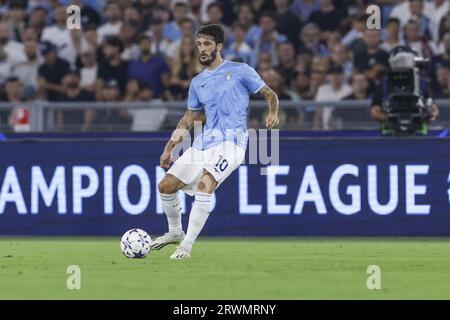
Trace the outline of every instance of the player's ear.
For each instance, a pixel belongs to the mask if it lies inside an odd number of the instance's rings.
[[[220,51],[222,50],[224,46],[223,43],[219,43],[217,46],[217,50]]]

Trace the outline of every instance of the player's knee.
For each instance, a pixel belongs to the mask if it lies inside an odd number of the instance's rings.
[[[164,194],[172,194],[176,192],[176,191],[173,185],[166,179],[164,179],[159,182],[158,187],[159,193]]]
[[[201,192],[210,193],[212,193],[215,189],[217,185],[217,183],[212,175],[208,172],[206,172],[201,178],[197,186],[197,190]]]
[[[207,187],[205,183],[202,181],[200,181],[198,185],[198,190],[202,192],[205,192],[206,191],[206,187]]]

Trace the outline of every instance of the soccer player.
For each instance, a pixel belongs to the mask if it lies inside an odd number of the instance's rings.
[[[267,128],[272,128],[278,124],[278,97],[264,82],[252,67],[246,64],[233,62],[222,59],[221,54],[224,44],[224,31],[220,25],[210,24],[198,30],[196,40],[200,63],[207,67],[198,75],[192,79],[188,94],[187,109],[166,145],[160,159],[160,166],[165,169],[170,168],[158,185],[162,206],[168,221],[169,231],[153,241],[152,249],[159,249],[168,244],[181,242],[170,258],[175,259],[189,258],[193,244],[200,233],[209,215],[212,194],[223,181],[243,162],[248,139],[247,124],[247,113],[250,94],[259,92],[269,103],[269,111],[265,120]],[[197,136],[194,140],[193,146],[188,149],[172,164],[172,152],[176,145],[180,143],[193,127],[196,120],[205,124],[202,134]],[[196,195],[191,211],[186,235],[182,230],[181,217],[181,204],[176,192],[181,189],[189,195]]]

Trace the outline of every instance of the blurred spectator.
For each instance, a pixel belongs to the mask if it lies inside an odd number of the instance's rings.
[[[188,8],[187,3],[178,1],[174,4],[172,14],[173,12],[173,20],[165,23],[163,30],[164,38],[168,39],[171,43],[177,40],[181,37],[181,29],[180,24],[183,19],[187,17],[188,13]]]
[[[295,68],[296,64],[296,53],[293,44],[289,42],[285,42],[278,45],[278,51],[277,51],[279,58],[279,63],[276,68],[283,76],[286,80],[287,87],[290,87],[291,81],[294,77],[296,72]]]
[[[21,37],[21,33],[25,27],[26,7],[24,1],[20,0],[10,0],[7,13],[7,22],[10,33],[9,35],[10,39],[17,41],[22,41]]]
[[[137,59],[139,55],[139,49],[135,41],[137,33],[137,25],[130,23],[124,23],[121,28],[118,38],[121,40],[125,50],[122,51],[121,58],[126,61],[131,61]]]
[[[142,16],[136,7],[131,6],[125,8],[123,14],[123,23],[129,23],[134,24],[138,26],[138,32],[142,32],[143,30],[147,28],[147,23],[146,25],[143,21]]]
[[[53,17],[56,24],[45,27],[42,33],[41,41],[47,41],[52,43],[56,46],[59,58],[63,59],[69,63],[69,64],[74,65],[77,53],[71,35],[71,30],[68,29],[66,25],[66,8],[62,5],[55,8]],[[74,30],[78,33],[80,31]]]
[[[186,99],[191,79],[201,72],[203,68],[199,61],[197,48],[190,36],[181,38],[181,44],[179,52],[171,64],[171,74],[169,82],[169,96],[171,100],[182,100]]]
[[[276,31],[277,24],[276,23],[276,19],[273,13],[269,12],[266,12],[261,15],[259,22],[260,21],[261,32],[260,36],[255,39],[254,44],[254,48],[257,55],[261,52],[265,52],[270,54],[272,58],[272,63],[276,65],[278,63],[277,48],[278,44],[287,41],[287,36],[280,34]]]
[[[431,37],[437,44],[440,40],[439,27],[441,22],[445,15],[447,15],[450,10],[450,0],[433,0],[424,2],[424,6],[423,13],[427,16],[430,21],[430,25]]]
[[[409,0],[410,2],[410,11],[412,16],[412,20],[414,20],[418,22],[420,31],[423,36],[424,37],[428,40],[432,39],[431,32],[431,19],[427,17],[424,13],[424,4],[423,6],[424,1],[422,0]],[[433,20],[437,17],[432,17]],[[407,24],[409,21],[408,19]]]
[[[321,33],[319,28],[316,24],[312,23],[307,23],[301,30],[299,34],[300,40],[300,44],[298,52],[308,51],[312,54],[317,55],[328,55],[328,50],[325,45],[321,41]]]
[[[114,108],[103,109],[96,111],[91,110],[86,112],[85,117],[85,123],[84,130],[101,131],[128,131],[131,127],[132,118],[126,109],[122,108],[115,108],[118,106],[114,104]],[[109,79],[104,81],[103,85],[100,91],[100,101],[109,103],[116,102],[121,100],[121,92],[119,82],[114,79]]]
[[[255,39],[259,37],[262,31],[260,27],[254,23],[255,21],[255,16],[250,5],[248,3],[244,3],[238,6],[238,15],[237,22],[244,28],[245,32],[245,42],[254,48],[254,43]],[[234,41],[233,34],[230,33],[229,40],[230,45]]]
[[[316,71],[324,73],[324,74],[327,73],[330,67],[330,61],[328,57],[318,56],[314,56],[312,60],[312,71]]]
[[[410,0],[402,0],[402,1],[395,5],[391,12],[390,13],[390,18],[397,18],[400,22],[401,27],[404,27],[408,21],[412,18],[412,15],[410,9]]]
[[[153,91],[150,85],[145,83],[143,83],[140,87],[139,93],[138,97],[139,101],[149,101],[153,99],[154,97]]]
[[[0,86],[4,81],[11,76],[11,73],[14,63],[9,56],[1,46],[0,47]]]
[[[305,100],[310,98],[309,94],[310,88],[310,77],[308,73],[304,72],[297,72],[292,82],[292,87],[293,93],[297,94],[296,95],[296,98],[300,100]]]
[[[352,93],[348,95],[343,98],[345,100],[358,100],[371,99],[373,95],[371,91],[370,90],[370,85],[368,80],[366,76],[363,72],[355,72],[351,75],[350,79],[350,83],[352,87]]]
[[[97,28],[93,25],[88,25],[84,27],[83,28],[81,38],[81,52],[83,52],[87,50],[94,50],[98,55],[101,51],[100,45],[99,47],[98,45],[98,41]]]
[[[249,45],[249,44],[245,42],[245,29],[243,25],[238,22],[233,23],[233,41],[224,51],[224,55],[225,59],[243,62],[248,64],[255,68],[256,65],[256,57],[255,53]]]
[[[432,42],[427,40],[428,39],[422,35],[420,26],[419,22],[415,20],[410,20],[405,26],[405,44],[417,52],[421,56],[427,59],[431,59],[433,56],[435,51],[437,51]]]
[[[49,17],[53,16],[54,9],[61,5],[60,1],[58,0],[29,0],[28,3],[28,10],[32,10],[36,7],[42,7],[46,9],[49,15]]]
[[[296,48],[299,43],[298,36],[298,32],[302,27],[300,19],[296,16],[293,12],[289,11],[289,6],[290,0],[274,0],[275,5],[276,9],[277,29],[278,32],[287,36],[289,41],[293,43]]]
[[[64,91],[59,96],[57,100],[60,102],[91,102],[95,101],[95,96],[93,92],[85,90],[80,87],[80,74],[75,68],[66,74],[63,79],[63,83]],[[74,109],[75,110],[65,109],[56,113],[55,125],[56,129],[68,129],[71,131],[80,131],[84,125],[86,116],[84,110]]]
[[[202,10],[201,12],[202,4],[203,0],[189,0],[190,12],[190,16],[191,14],[192,18],[201,23],[203,22],[202,15]]]
[[[338,30],[342,19],[343,18],[340,12],[335,7],[332,0],[320,0],[320,9],[313,12],[310,16],[308,21],[314,23],[319,27],[322,32],[327,31],[331,31]]]
[[[22,96],[22,85],[17,77],[11,77],[5,80],[4,87],[4,93],[0,95],[0,101],[8,102],[13,103],[18,103],[23,101]],[[7,126],[10,122],[10,118],[12,113],[11,110],[7,110],[3,109],[4,110],[0,110],[0,126],[3,127]]]
[[[430,67],[430,76],[433,80],[436,76],[436,70],[438,66],[443,66],[447,68],[450,68],[450,31],[448,31],[443,37],[442,43],[444,48],[444,52],[441,54],[437,55],[431,60]]]
[[[431,39],[431,21],[438,23],[435,16],[430,16],[430,18],[424,15],[424,4],[423,0],[404,0],[403,2],[395,6],[391,12],[390,17],[399,19],[402,28],[412,19],[418,21],[420,25],[420,31],[427,39]]]
[[[193,20],[189,18],[185,18],[180,21],[181,35],[180,39],[178,39],[178,40],[168,44],[165,53],[166,57],[170,60],[175,58],[175,57],[179,51],[180,46],[181,42],[181,38],[186,37],[191,37],[194,41],[195,37],[195,32],[196,32]]]
[[[22,94],[23,87],[20,81],[17,77],[9,77],[9,78],[5,80],[4,85],[4,94],[1,98],[0,101],[4,101],[14,103],[22,102],[24,100]],[[9,110],[5,112],[9,113]],[[5,115],[5,113],[2,114]]]
[[[32,27],[28,26],[24,28],[21,34],[22,43],[29,41],[39,42],[38,39],[38,37],[35,30]]]
[[[441,42],[445,34],[446,33],[450,31],[450,12],[445,16],[443,17],[439,26],[439,41],[437,42]]]
[[[127,83],[125,94],[124,101],[129,102],[139,101],[140,87],[140,83],[138,79],[136,78],[130,78]]]
[[[38,36],[39,40],[43,31],[48,21],[48,11],[45,7],[41,6],[36,6],[31,12],[28,21],[28,26],[32,27],[35,31]]]
[[[266,12],[273,12],[275,11],[275,7],[273,3],[273,1],[259,0],[250,0],[250,3],[252,11],[256,14],[256,19],[259,20],[261,16],[262,15],[257,15]]]
[[[387,33],[387,37],[386,38],[381,45],[381,49],[382,49],[387,52],[389,52],[395,47],[400,45],[404,45],[404,41],[400,39],[400,23],[399,19],[395,18],[389,18],[388,20],[385,28]]]
[[[349,46],[350,47],[353,45],[354,41],[362,38],[363,36],[364,30],[366,29],[366,25],[368,17],[368,15],[364,14],[362,15],[354,15],[351,20],[352,26],[352,27],[344,36],[341,41],[345,46]]]
[[[388,66],[388,62],[389,54],[380,48],[381,43],[380,34],[379,30],[373,29],[366,29],[363,36],[362,41],[362,50],[354,53],[354,65],[357,70],[365,72],[366,75],[371,82],[375,81],[381,77],[386,70]]]
[[[12,70],[12,75],[19,79],[30,98],[34,97],[36,95],[38,87],[38,71],[39,67],[38,52],[38,45],[35,40],[29,40],[24,43],[24,49],[27,60],[22,62],[19,62],[13,65]]]
[[[222,5],[218,2],[217,1],[208,5],[207,10],[208,17],[208,21],[207,24],[216,24],[220,25],[224,29],[225,37],[225,45],[227,45],[230,43],[229,38],[230,33],[231,35],[231,31],[229,27],[222,22],[222,21],[224,14]]]
[[[121,93],[124,92],[127,80],[128,67],[128,63],[121,58],[121,55],[123,51],[123,45],[121,41],[116,37],[111,37],[106,39],[103,46],[103,50],[104,60],[100,62],[98,70],[97,91],[97,97],[102,86],[102,82],[113,79],[116,80],[119,85],[119,89]]]
[[[117,1],[109,0],[106,4],[105,9],[105,13],[107,20],[107,22],[100,26],[97,30],[97,40],[100,45],[106,37],[114,36],[118,35],[123,24],[121,19],[122,17],[122,10],[120,6]]]
[[[152,13],[156,10],[155,5],[158,2],[155,0],[136,0],[134,6],[134,10],[127,10],[132,7],[126,7],[125,12],[125,21],[131,22],[127,19],[132,17],[133,20],[138,19],[140,21],[132,21],[138,23],[142,28],[138,31],[142,32],[147,26],[152,17]],[[137,12],[137,17],[136,15]]]
[[[353,64],[350,53],[344,45],[340,43],[339,43],[331,47],[330,61],[332,65],[335,65],[340,66],[343,68],[344,76],[344,80],[347,81],[348,80],[353,69]]]
[[[321,102],[337,101],[341,100],[352,92],[352,88],[346,83],[344,83],[343,69],[339,66],[335,66],[329,70],[328,75],[328,83],[324,84],[319,87],[316,95],[315,100]],[[317,108],[314,121],[314,125],[315,129],[323,129],[328,130],[334,126],[330,122],[332,113],[334,109],[331,104],[331,106],[323,106]]]
[[[266,52],[263,52],[259,54],[258,58],[258,62],[257,71],[260,75],[264,72],[270,69],[274,68],[274,63],[273,65],[271,54]]]
[[[369,111],[366,107],[360,108],[339,107],[334,110],[332,116],[336,128],[341,129],[344,127],[344,123],[347,128],[353,128],[354,125],[366,119],[370,119],[370,115]],[[350,83],[352,87],[352,93],[344,97],[343,100],[362,100],[371,99],[373,96],[369,89],[369,82],[365,74],[361,72],[356,72],[351,75],[350,79]]]
[[[157,55],[161,55],[166,52],[167,52],[169,47],[170,43],[163,35],[163,22],[161,18],[153,18],[150,22],[150,29],[146,33],[151,37],[152,41],[152,46],[151,50],[152,54]],[[183,26],[184,22],[181,22],[181,26],[182,34],[184,34],[183,30]],[[193,31],[193,27],[190,34],[192,37]],[[191,24],[190,18],[185,18],[189,20],[189,24]]]
[[[294,13],[298,15],[301,19],[304,22],[308,21],[312,13],[319,10],[320,6],[320,0],[293,0],[290,6],[290,10]]]
[[[169,69],[163,57],[158,55],[152,55],[151,50],[151,40],[149,36],[144,34],[138,38],[138,43],[140,51],[140,58],[130,63],[128,70],[128,77],[134,77],[145,83],[150,84],[154,93],[155,98],[159,98],[162,93],[164,92],[168,85],[169,81]]]
[[[96,61],[96,54],[94,50],[88,49],[81,54],[81,62],[82,66],[80,72],[80,87],[88,91],[95,92],[95,83],[97,78],[98,70],[98,65]]]
[[[39,94],[43,99],[47,99],[49,101],[56,101],[60,93],[64,91],[62,84],[63,77],[67,74],[70,69],[70,66],[68,62],[62,59],[57,56],[57,48],[52,42],[42,42],[40,50],[42,55],[44,58],[44,63],[38,68],[38,86]]]
[[[436,77],[432,82],[432,86],[433,98],[440,99],[449,98],[450,96],[449,86],[450,70],[447,68],[439,65],[436,71]]]
[[[22,43],[11,39],[10,40],[8,27],[5,21],[0,21],[0,48],[7,56],[8,61],[13,64],[26,60]]]

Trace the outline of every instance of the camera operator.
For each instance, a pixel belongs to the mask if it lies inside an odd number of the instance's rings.
[[[371,107],[371,113],[373,118],[380,123],[381,131],[382,135],[427,135],[429,123],[435,120],[439,114],[439,110],[432,98],[430,86],[425,78],[419,76],[419,69],[425,66],[426,61],[417,57],[417,53],[407,46],[397,46],[391,52],[389,60],[390,68],[387,76],[383,77],[380,84],[376,88]]]

